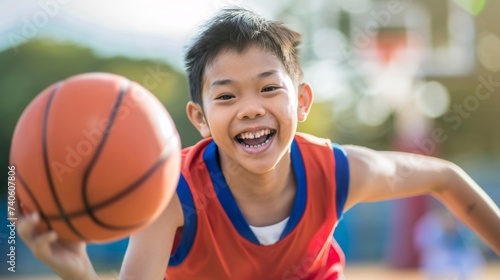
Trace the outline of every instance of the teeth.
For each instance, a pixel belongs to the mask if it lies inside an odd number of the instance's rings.
[[[264,143],[256,145],[245,145],[246,148],[257,148],[262,146],[266,144],[271,140],[267,139],[266,140]]]
[[[238,136],[239,139],[253,139],[261,137],[265,135],[269,135],[271,132],[271,130],[269,129],[262,129],[254,133],[250,132],[245,132],[239,135]]]

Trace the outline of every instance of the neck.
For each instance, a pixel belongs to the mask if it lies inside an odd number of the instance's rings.
[[[295,181],[291,163],[290,154],[286,154],[271,171],[261,174],[256,174],[249,171],[236,164],[226,157],[221,155],[221,168],[227,183],[234,195],[238,195],[239,194],[249,198],[258,199],[279,194],[288,186]],[[289,176],[283,176],[283,174],[287,174]]]
[[[250,225],[257,226],[265,226],[279,222],[289,216],[293,203],[296,191],[296,185],[295,178],[291,162],[291,158],[288,152],[271,171],[261,174],[256,174],[252,173],[231,161],[232,160],[221,154],[221,168],[227,183],[240,209]]]

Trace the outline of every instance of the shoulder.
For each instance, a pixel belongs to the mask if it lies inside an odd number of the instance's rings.
[[[175,194],[169,204],[161,214],[152,224],[130,236],[129,242],[122,266],[120,274],[129,276],[134,279],[138,278],[145,279],[158,279],[165,274],[165,268],[167,267],[171,252],[175,234],[178,228],[183,225],[183,216],[181,204],[177,195]]]
[[[190,154],[198,152],[203,150],[214,140],[211,138],[206,138],[201,140],[195,144],[194,145],[183,148],[181,152],[183,157],[190,155]]]
[[[386,197],[385,193],[392,193],[393,190],[391,182],[394,175],[398,173],[398,165],[389,154],[390,152],[382,152],[361,146],[345,145],[343,147],[347,154],[350,173],[349,195],[345,207],[346,210],[360,202],[375,201]]]
[[[187,172],[193,167],[195,167],[203,161],[203,154],[208,146],[213,142],[212,138],[206,138],[199,141],[199,142],[192,146],[187,147],[182,149],[181,154],[181,159],[182,163],[181,170],[183,172]]]
[[[357,173],[360,172],[365,173],[370,170],[379,167],[384,161],[384,157],[381,156],[379,152],[365,147],[352,145],[342,145],[343,150],[346,152],[347,156],[349,162],[350,170]]]
[[[184,220],[182,206],[181,202],[177,193],[174,194],[171,200],[164,210],[151,226],[145,230],[145,236],[150,235],[155,235],[160,234],[167,229],[171,231],[183,226]]]
[[[298,142],[300,144],[312,144],[317,146],[321,146],[330,147],[332,142],[328,139],[318,137],[310,134],[297,132],[295,135],[294,140]]]

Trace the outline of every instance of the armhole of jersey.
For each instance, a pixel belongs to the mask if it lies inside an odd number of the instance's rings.
[[[181,239],[175,251],[171,256],[169,262],[169,266],[175,266],[180,264],[185,258],[188,254],[192,246],[195,236],[197,228],[197,216],[193,198],[191,191],[186,180],[183,175],[181,175],[179,181],[176,191],[180,200],[182,207],[184,218],[184,224]]]
[[[349,183],[350,175],[347,154],[343,148],[339,145],[334,143],[332,145],[335,161],[336,194],[336,206],[337,216],[339,220],[342,216],[349,189]]]

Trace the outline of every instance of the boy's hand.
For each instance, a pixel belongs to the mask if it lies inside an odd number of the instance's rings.
[[[57,235],[54,231],[50,231],[41,233],[36,233],[36,228],[41,219],[37,213],[32,213],[31,215],[20,218],[18,222],[18,231],[21,238],[30,249],[34,255],[48,266],[55,272],[64,279],[98,279],[95,273],[86,251],[86,244],[83,242],[73,242],[58,239]]]

